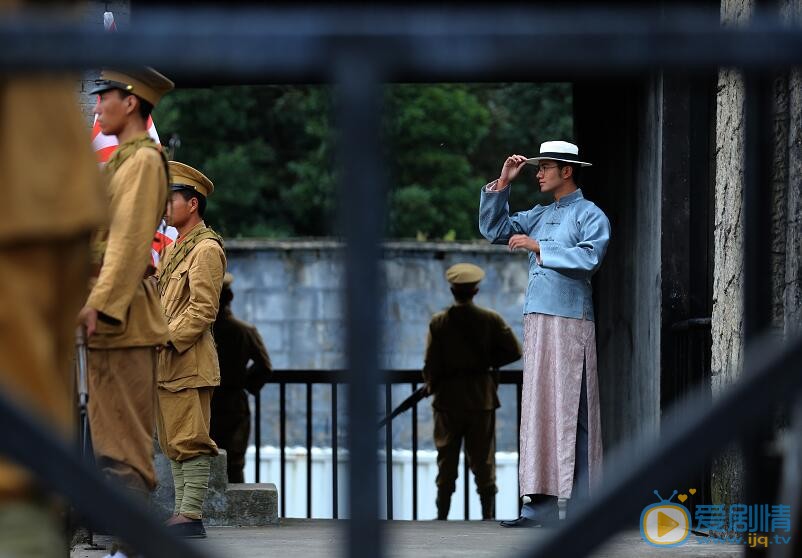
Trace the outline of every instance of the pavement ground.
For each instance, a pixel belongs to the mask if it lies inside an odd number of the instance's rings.
[[[500,527],[497,522],[469,521],[393,521],[384,523],[385,548],[384,555],[391,558],[466,557],[522,556],[546,532],[542,529],[512,529]],[[207,528],[208,538],[191,542],[205,548],[210,555],[228,558],[263,557],[299,558],[341,556],[346,538],[345,521],[325,520],[283,519],[279,526],[239,528],[229,527]],[[656,548],[645,543],[637,530],[619,532],[591,556],[595,558],[608,558],[651,557],[658,558],[689,557],[710,558],[742,556],[744,545],[702,544],[692,535],[684,545],[673,548]],[[71,558],[102,558],[108,553],[101,549],[89,549],[84,545],[80,545],[71,552]],[[109,542],[108,537],[95,537],[97,543]]]

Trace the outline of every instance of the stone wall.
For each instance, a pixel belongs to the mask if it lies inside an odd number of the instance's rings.
[[[270,241],[233,240],[226,243],[229,271],[235,276],[233,310],[238,317],[256,325],[264,339],[275,369],[340,369],[346,367],[343,339],[345,331],[341,286],[343,282],[342,244],[329,240]],[[448,306],[453,300],[444,277],[445,270],[455,263],[466,261],[478,264],[487,271],[475,303],[498,311],[522,341],[522,310],[528,272],[528,260],[524,253],[510,254],[506,247],[491,245],[485,242],[464,244],[452,243],[391,242],[386,244],[381,265],[385,287],[382,315],[383,341],[380,347],[380,366],[387,369],[421,370],[428,324],[432,314]],[[306,386],[290,384],[287,388],[287,442],[289,446],[304,444],[306,429]],[[502,409],[497,414],[498,450],[517,450],[517,421],[514,386],[501,386]],[[331,388],[325,385],[313,386],[313,445],[325,447],[331,444]],[[262,444],[278,445],[278,387],[269,383],[262,391]],[[418,427],[421,449],[432,448],[430,404],[424,402],[419,405]],[[393,422],[394,447],[407,448],[411,446],[411,423],[408,415]],[[341,444],[346,444],[347,418],[345,414],[347,391],[342,385],[339,391],[339,436]],[[393,390],[393,406],[399,403],[412,392],[410,386],[398,385]],[[377,414],[377,422],[384,411],[383,394]],[[510,366],[520,370],[520,361]]]
[[[338,369],[346,366],[342,339],[345,329],[342,301],[343,270],[341,244],[331,241],[246,241],[227,242],[228,270],[235,275],[233,311],[237,316],[256,325],[266,341],[275,369]],[[487,274],[476,300],[477,304],[497,310],[508,321],[518,336],[522,335],[522,309],[527,277],[527,259],[524,253],[510,254],[506,247],[485,244],[448,244],[405,242],[386,243],[382,266],[387,293],[382,308],[384,341],[380,349],[381,365],[390,369],[420,369],[422,362],[427,325],[432,314],[446,307],[453,300],[444,277],[445,270],[454,263],[468,261],[483,266]]]

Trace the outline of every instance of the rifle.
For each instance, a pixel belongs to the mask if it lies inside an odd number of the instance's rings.
[[[75,367],[78,399],[79,421],[79,445],[81,456],[85,464],[94,465],[94,459],[88,420],[88,373],[86,333],[84,326],[80,325],[76,328],[75,341]],[[85,528],[85,534],[90,546],[94,546],[93,533],[90,528],[79,527],[79,531]]]
[[[76,330],[75,353],[79,418],[79,446],[81,450],[81,454],[85,461],[91,461],[92,452],[88,416],[88,383],[86,334],[83,326],[79,326]]]
[[[416,390],[412,395],[407,398],[400,404],[388,415],[379,422],[379,430],[383,427],[391,420],[402,413],[410,409],[429,395],[429,394],[425,385]]]

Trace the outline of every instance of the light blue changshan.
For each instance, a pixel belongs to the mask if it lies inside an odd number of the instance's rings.
[[[505,244],[513,234],[526,234],[540,243],[541,251],[539,259],[533,252],[529,252],[529,275],[523,313],[536,313],[588,320],[594,320],[592,298],[591,277],[602,263],[610,238],[610,223],[604,212],[593,203],[585,199],[580,188],[550,205],[537,205],[529,210],[510,215],[508,202],[511,185],[501,191],[486,191],[493,183],[482,188],[479,216],[479,226],[482,235],[494,244]]]

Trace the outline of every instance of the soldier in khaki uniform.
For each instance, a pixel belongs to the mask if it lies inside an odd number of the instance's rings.
[[[221,384],[214,392],[211,407],[211,435],[220,447],[226,450],[228,483],[244,483],[245,456],[250,432],[250,411],[246,389],[257,396],[272,368],[269,356],[258,330],[254,326],[239,320],[233,316],[231,305],[234,295],[231,289],[233,277],[230,273],[225,273],[218,315],[213,329],[221,372]]]
[[[206,537],[202,521],[202,509],[208,487],[211,459],[218,454],[218,448],[210,436],[211,399],[214,387],[220,384],[220,370],[211,328],[217,315],[226,262],[222,238],[203,222],[207,197],[213,192],[213,183],[199,171],[182,163],[170,161],[171,191],[167,214],[169,223],[180,232],[177,241],[167,247],[159,268],[158,285],[162,306],[168,322],[169,342],[159,356],[158,393],[158,436],[163,453],[170,459],[175,489],[175,514],[167,523],[177,536]]]
[[[0,391],[66,438],[73,437],[75,420],[74,377],[71,364],[75,340],[75,318],[86,295],[86,286],[89,275],[89,235],[102,222],[105,215],[100,178],[75,95],[75,76],[0,79],[0,182],[3,200],[3,215],[0,225]],[[34,479],[22,469],[0,458],[0,556],[31,557],[65,556],[69,552],[62,525]]]
[[[458,463],[461,444],[464,437],[468,463],[474,475],[481,502],[483,519],[493,519],[495,512],[495,411],[500,405],[497,393],[497,380],[494,370],[521,358],[521,348],[514,334],[499,314],[475,305],[472,300],[478,291],[477,286],[484,276],[484,271],[476,265],[461,262],[449,268],[446,273],[455,302],[451,307],[434,315],[429,324],[423,376],[429,392],[433,394],[434,440],[438,452],[437,501],[438,519],[447,520],[452,495],[458,474]]]
[[[152,440],[155,418],[156,347],[167,342],[167,326],[158,300],[151,262],[151,244],[166,204],[168,176],[166,161],[158,145],[148,136],[146,124],[150,112],[164,94],[173,89],[173,82],[150,67],[128,71],[104,70],[92,92],[99,95],[95,111],[102,133],[117,136],[120,143],[105,168],[110,216],[109,228],[98,231],[93,244],[93,279],[90,293],[78,320],[86,327],[88,338],[88,361],[89,419],[96,462],[105,475],[140,498],[146,498],[156,484]]]

